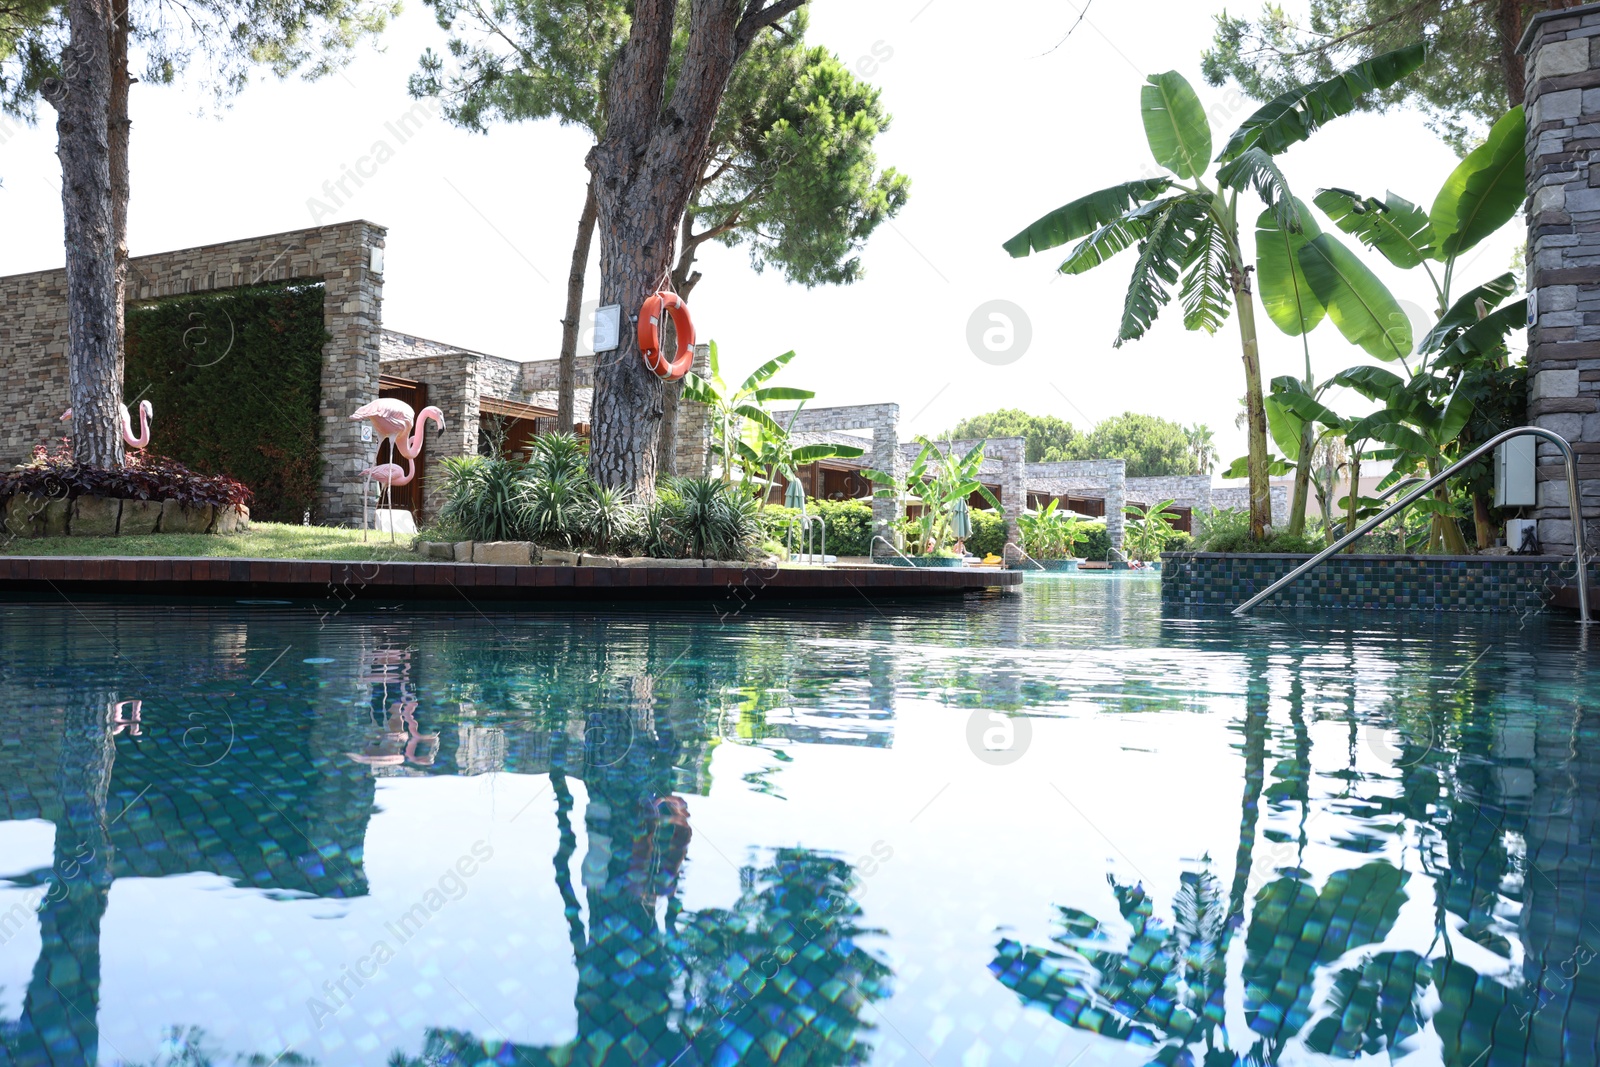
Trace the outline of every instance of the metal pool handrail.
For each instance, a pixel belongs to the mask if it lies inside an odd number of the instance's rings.
[[[1575,455],[1570,444],[1557,433],[1538,427],[1527,426],[1502,432],[1438,474],[1425,480],[1415,489],[1266,588],[1234,609],[1232,615],[1241,616],[1369,532],[1396,512],[1403,509],[1443,482],[1460,468],[1474,461],[1506,441],[1523,436],[1541,437],[1558,446],[1565,460],[1570,512],[1573,530],[1581,623],[1588,625],[1591,621],[1588,593],[1587,566]]]
[[[1014,549],[1024,559],[1032,563],[1039,569],[1044,571],[1049,569],[1043,567],[1041,563],[1032,557],[1018,544],[1014,542],[1007,542],[1002,549],[1002,556],[1006,549]]]
[[[899,550],[894,547],[894,545],[881,535],[875,535],[869,543],[869,553],[871,546],[881,541],[891,552],[903,559],[910,565],[914,565],[909,557]]]

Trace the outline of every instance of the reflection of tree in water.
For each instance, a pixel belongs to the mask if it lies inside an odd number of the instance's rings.
[[[1265,715],[1264,663],[1252,663],[1243,729],[1246,784],[1234,891],[1223,909],[1220,888],[1208,870],[1185,873],[1165,922],[1143,886],[1111,883],[1128,936],[1079,909],[1061,906],[1047,947],[1002,940],[990,968],[1001,983],[1070,1026],[1148,1048],[1151,1064],[1270,1064],[1311,1055],[1337,1060],[1417,1052],[1450,1065],[1595,1064],[1600,942],[1591,880],[1600,843],[1600,738],[1581,711],[1560,715],[1535,691],[1516,693],[1517,681],[1439,668],[1425,660],[1412,665],[1418,680],[1400,679],[1383,711],[1385,771],[1360,770],[1363,724],[1356,710],[1353,677],[1341,712],[1349,720],[1348,765],[1317,772],[1338,788],[1317,807],[1339,813],[1339,825],[1322,833],[1327,843],[1363,860],[1315,882],[1302,865],[1310,813],[1310,751],[1299,662],[1289,671],[1289,729],[1268,786],[1263,772],[1272,734]],[[1433,881],[1433,943],[1400,948],[1388,944],[1418,867]],[[1225,985],[1240,989],[1244,1029],[1229,1032],[1221,994]],[[1267,880],[1246,900],[1251,869],[1264,852]],[[1257,837],[1254,810],[1264,801],[1279,818]],[[1229,975],[1224,961],[1235,928],[1245,941]],[[1398,846],[1409,856],[1404,870],[1386,855]]]
[[[429,1030],[421,1057],[392,1056],[395,1067],[483,1063],[590,1065],[732,1065],[741,1064],[850,1065],[867,1061],[862,1010],[888,993],[889,968],[856,943],[871,932],[859,926],[861,912],[850,892],[853,869],[843,860],[802,848],[778,850],[766,866],[742,869],[740,898],[729,908],[685,913],[678,895],[678,877],[692,833],[687,803],[673,793],[674,768],[698,755],[679,741],[680,724],[670,710],[654,706],[650,730],[641,729],[641,710],[654,700],[649,678],[638,678],[631,701],[614,702],[591,711],[582,759],[589,798],[584,817],[588,849],[580,868],[587,908],[587,929],[570,868],[577,846],[570,819],[574,799],[561,766],[552,770],[560,840],[554,864],[578,971],[576,1038],[559,1047],[521,1047],[451,1030]]]

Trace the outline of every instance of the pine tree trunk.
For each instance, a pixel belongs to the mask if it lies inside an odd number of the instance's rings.
[[[123,448],[118,426],[122,379],[117,354],[116,276],[108,120],[112,79],[111,50],[112,18],[110,0],[68,0],[69,42],[62,54],[61,77],[46,80],[40,94],[57,111],[58,156],[62,164],[68,319],[69,391],[73,412],[74,461],[111,470],[123,466]]]
[[[129,156],[131,121],[129,113],[129,98],[132,81],[130,73],[128,51],[131,26],[128,0],[112,0],[111,75],[108,110],[108,142],[112,208],[112,227],[115,279],[115,347],[118,383],[125,381],[125,322],[128,263],[127,222],[131,191]]]
[[[670,276],[678,227],[709,156],[712,125],[734,66],[756,34],[802,5],[806,0],[697,0],[690,9],[687,40],[669,98],[668,87],[678,0],[636,0],[628,41],[614,63],[608,94],[606,132],[587,159],[596,184],[601,242],[602,304],[620,304],[625,315],[620,346],[613,360],[597,361],[592,421],[591,469],[599,482],[644,500],[653,495],[657,471],[657,443],[664,411],[664,384],[642,363],[633,320],[646,297]]]
[[[558,397],[557,430],[567,434],[573,431],[577,348],[585,278],[598,212],[594,180],[592,176],[587,187],[569,274],[566,314],[562,321],[563,332],[558,369]]]

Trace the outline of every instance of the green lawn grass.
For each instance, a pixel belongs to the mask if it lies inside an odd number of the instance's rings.
[[[22,538],[0,534],[0,555],[217,557],[335,561],[415,560],[419,557],[410,551],[411,535],[397,535],[392,543],[389,534],[369,531],[365,543],[360,529],[254,522],[248,531],[231,535],[167,534],[121,537],[70,537]]]

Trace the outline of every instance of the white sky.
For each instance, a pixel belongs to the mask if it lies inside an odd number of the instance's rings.
[[[941,432],[962,417],[1004,406],[1059,415],[1080,428],[1127,409],[1212,425],[1225,463],[1245,450],[1233,422],[1243,387],[1234,319],[1214,337],[1184,332],[1176,299],[1145,340],[1113,349],[1132,252],[1084,277],[1056,277],[1057,253],[1012,261],[999,245],[1032,219],[1084,193],[1154,171],[1137,110],[1143,75],[1175,68],[1190,78],[1213,114],[1218,144],[1256,105],[1203,84],[1198,64],[1221,3],[1201,0],[1095,3],[1072,38],[1048,53],[1083,10],[1076,1],[1008,0],[982,6],[950,0],[812,0],[812,37],[852,63],[871,60],[895,125],[880,141],[880,161],[912,176],[909,206],[875,235],[865,253],[867,276],[853,287],[806,290],[751,270],[745,251],[705,248],[693,306],[700,338],[717,340],[729,377],[793,347],[800,355],[779,381],[817,391],[816,405],[898,401],[905,432]],[[444,41],[428,10],[414,0],[376,51],[366,47],[345,73],[314,84],[261,79],[218,117],[198,117],[211,103],[196,87],[135,87],[130,245],[135,255],[305,227],[314,221],[307,202],[383,138],[396,152],[330,219],[365,217],[388,227],[384,316],[387,327],[513,358],[553,358],[558,351],[565,275],[585,180],[586,133],[551,122],[493,127],[487,136],[467,134],[438,120],[401,145],[384,128],[413,106],[404,86],[423,48]],[[1329,184],[1380,196],[1389,187],[1427,206],[1456,160],[1413,113],[1343,118],[1284,156],[1284,169],[1303,200]],[[59,171],[51,122],[13,135],[0,148],[0,275],[53,267],[62,262]],[[1033,343],[1021,360],[999,368],[978,360],[966,344],[968,318],[993,298],[1016,302],[1032,319]],[[1484,245],[1459,276],[1458,292],[1507,270],[1523,232],[1515,224]],[[1265,377],[1302,371],[1301,348],[1262,317]],[[1323,377],[1361,360],[1327,322],[1311,337],[1314,366]],[[1367,256],[1400,298],[1433,307],[1425,278],[1398,273]]]

